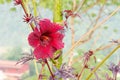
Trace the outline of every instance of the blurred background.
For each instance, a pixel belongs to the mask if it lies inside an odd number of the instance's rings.
[[[0,0],[0,46],[0,80],[37,80],[33,63],[32,61],[28,63],[21,65],[15,65],[17,61],[21,58],[23,53],[30,53],[30,51],[31,47],[28,44],[27,39],[28,35],[31,31],[31,30],[28,24],[24,23],[22,18],[23,18],[24,13],[22,8],[19,5],[17,6],[14,5],[14,1],[12,0]],[[75,56],[81,55],[85,52],[92,48],[93,49],[94,49],[102,45],[105,45],[110,43],[110,41],[115,40],[119,40],[120,38],[120,11],[114,15],[104,24],[98,29],[97,29],[93,35],[94,37],[88,42],[87,43],[76,48],[75,48],[74,52],[76,53]],[[86,1],[83,7],[84,8],[81,8],[78,14],[79,14],[81,18],[75,18],[75,22],[74,26],[75,30],[75,39],[76,41],[80,39],[80,36],[89,30],[92,26],[89,25],[93,22],[94,24],[94,21],[98,15],[100,9],[105,0],[87,0]],[[39,16],[41,16],[43,18],[48,18],[52,20],[53,18],[53,4],[54,0],[36,0],[36,4],[38,8],[37,11],[38,9]],[[120,0],[106,0],[106,3],[104,7],[104,11],[103,11],[100,19],[98,20],[100,21],[110,14],[113,11],[119,6],[120,6]],[[71,32],[69,28],[66,31],[66,35],[64,39],[65,44],[65,48],[63,49],[63,53],[67,52],[71,45]],[[98,62],[102,60],[104,56],[108,54],[116,45],[112,45],[114,46],[109,48],[108,49],[97,52],[97,54],[94,54],[98,57],[97,60]],[[108,64],[110,62],[115,62],[116,64],[119,62],[120,54],[120,50],[119,50],[108,60]],[[72,8],[72,0],[63,0],[63,10],[71,10]],[[87,9],[92,5],[97,2],[98,1],[100,1],[99,2],[88,10],[89,11],[83,12]],[[79,3],[83,0],[75,0]],[[71,23],[70,22],[68,19],[68,23]],[[69,27],[70,25],[68,24],[68,25]],[[31,11],[32,13],[32,8]]]

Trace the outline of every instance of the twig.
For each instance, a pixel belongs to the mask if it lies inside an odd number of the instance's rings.
[[[25,13],[25,15],[28,15],[28,13],[23,1],[22,1],[21,5]],[[33,30],[34,30],[34,26],[31,22],[30,25],[32,29]]]
[[[82,0],[79,5],[75,12],[76,13],[79,11],[84,4],[85,2],[85,0]]]
[[[91,34],[93,32],[104,23],[112,17],[115,13],[119,11],[120,7],[119,5],[112,13],[100,22],[96,24],[96,26],[91,29],[82,36],[73,46],[69,49],[67,53],[65,53],[65,57],[64,55],[65,58],[68,54],[70,54],[73,49],[77,46],[78,46],[79,43],[79,45],[83,43],[84,42],[82,42],[85,37],[89,36],[89,34]]]
[[[84,65],[80,72],[78,76],[78,80],[81,80],[81,76],[85,68],[85,65]]]
[[[94,23],[93,28],[96,27],[96,26],[100,18],[104,8],[104,4],[100,9],[98,15],[98,16],[95,21],[95,25]],[[83,43],[82,44],[90,40],[91,39],[93,34],[95,30],[93,30],[93,32],[92,30],[90,34],[89,32],[88,38],[82,41]],[[96,28],[96,29],[97,29],[98,28]],[[78,43],[78,45],[79,45],[79,44]]]
[[[111,47],[117,43],[109,43],[109,44],[102,46],[99,47],[94,50],[93,51],[92,49],[93,53],[99,52],[98,51],[107,49]],[[75,58],[77,59],[73,59],[75,60],[71,62],[71,66],[72,65],[77,62],[81,60],[83,57],[82,56],[80,57]],[[118,39],[118,42],[120,42],[120,39]]]
[[[89,9],[93,8],[96,4],[98,4],[100,0],[97,0],[97,1],[88,7],[88,8],[81,12],[81,14],[86,13]]]
[[[72,46],[73,46],[75,42],[74,40],[75,38],[74,25],[74,16],[71,16],[71,20],[70,24],[71,22],[70,28],[71,26],[71,32],[72,36],[71,34],[71,38],[72,44],[71,42]],[[71,65],[71,63],[73,59],[73,52],[72,52],[69,59],[68,64],[70,67]],[[76,4],[76,0],[73,0],[73,12],[75,10]]]

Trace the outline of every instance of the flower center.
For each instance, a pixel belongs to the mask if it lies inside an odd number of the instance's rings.
[[[50,37],[49,37],[45,35],[44,35],[40,37],[40,39],[42,43],[42,45],[48,45],[50,40]]]

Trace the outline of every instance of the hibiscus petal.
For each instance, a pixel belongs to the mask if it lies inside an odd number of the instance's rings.
[[[51,23],[49,19],[42,19],[44,20],[40,20],[39,24],[41,33],[43,33],[47,32],[50,28],[52,24]]]
[[[64,43],[62,42],[64,35],[61,33],[55,33],[50,35],[52,38],[51,45],[58,50],[58,49],[62,49],[64,47]]]
[[[37,46],[39,47],[35,48],[34,52],[33,52],[37,60],[38,59],[44,59],[53,57],[53,54],[56,50],[50,46],[44,46],[46,47],[41,46]]]
[[[39,31],[37,27],[35,27],[34,31],[36,35],[40,36],[41,34],[40,29]]]
[[[43,19],[42,21],[41,19],[39,23],[40,27],[41,33],[45,33],[47,30],[49,33],[53,33],[56,32],[60,30],[63,30],[63,27],[58,24],[54,23],[53,23],[48,19]]]
[[[34,32],[33,32],[29,34],[28,39],[28,43],[33,47],[37,47],[39,44],[39,36]]]
[[[63,27],[58,24],[54,23],[52,23],[52,25],[50,29],[48,30],[52,33],[54,33],[58,31],[63,30]]]

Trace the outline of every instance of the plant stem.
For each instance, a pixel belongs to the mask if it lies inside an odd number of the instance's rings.
[[[25,15],[28,15],[28,13],[23,1],[23,0],[22,1],[21,5],[25,13]],[[39,76],[38,69],[37,65],[35,60],[34,59],[34,64],[37,77]],[[33,31],[34,31],[34,26],[31,22],[30,25]]]
[[[25,13],[25,15],[28,15],[28,13],[23,1],[22,1],[21,5]],[[34,26],[31,22],[30,25],[32,29],[33,30],[34,30]]]
[[[106,60],[110,58],[110,56],[114,54],[116,50],[118,50],[120,47],[120,45],[118,46],[114,49],[112,49],[114,50],[110,52],[102,61],[102,62],[99,63],[96,68],[94,68],[87,78],[86,80],[89,80],[94,73]]]
[[[80,79],[81,80],[81,76],[85,68],[85,66],[84,66],[81,71],[79,75],[78,76],[78,80]]]
[[[81,80],[81,76],[84,70],[85,70],[85,66],[87,65],[88,61],[85,61],[84,64],[83,69],[82,67],[81,71],[78,76],[78,80]]]
[[[37,0],[32,0],[33,7],[34,11],[34,16],[37,16],[37,11],[36,2],[35,1]]]
[[[62,14],[62,1],[64,0],[54,0],[54,5],[53,18],[53,22],[60,23],[60,25],[63,19]],[[56,61],[57,64],[54,65],[58,68],[60,68],[60,67],[62,63],[62,58],[63,60],[62,55],[60,55],[60,56]],[[55,53],[55,55],[58,55],[60,53]],[[62,52],[62,50],[59,51]]]
[[[61,22],[63,18],[62,15],[62,0],[54,0],[54,12],[53,21],[56,22]]]
[[[37,77],[39,77],[38,68],[36,62],[36,60],[34,60],[34,64]]]
[[[53,80],[54,80],[54,76],[51,69],[47,60],[48,59],[45,59],[45,63],[46,63],[51,75]]]
[[[74,38],[75,40],[75,36],[74,25],[74,16],[71,16],[70,22],[71,34],[71,42],[72,46],[73,46],[75,42]],[[71,54],[69,58],[68,64],[70,67],[73,59],[73,54],[75,53],[71,52]],[[72,11],[74,12],[76,7],[76,0],[73,0],[73,7]]]

